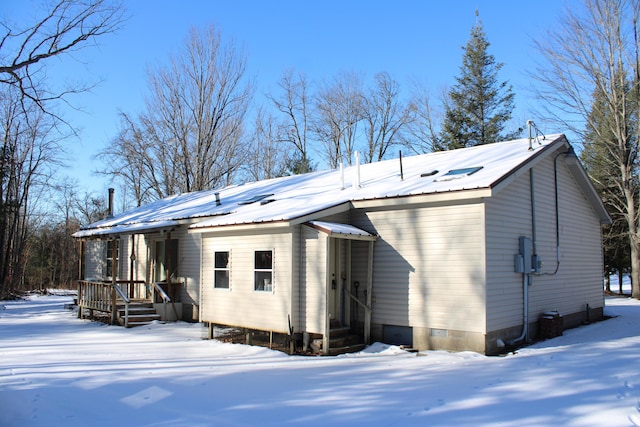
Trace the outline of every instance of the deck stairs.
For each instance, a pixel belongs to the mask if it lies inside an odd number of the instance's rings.
[[[347,353],[351,353],[360,351],[366,347],[362,336],[358,334],[352,333],[350,327],[341,325],[337,320],[332,320],[330,324],[329,347],[328,355],[337,355]]]
[[[131,300],[129,304],[129,314],[128,327],[144,326],[161,319],[161,317],[157,312],[152,303],[145,300]],[[123,303],[117,305],[117,314],[118,322],[121,326],[125,326],[125,305]]]

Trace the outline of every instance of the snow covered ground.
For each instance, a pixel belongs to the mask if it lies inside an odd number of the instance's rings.
[[[128,329],[77,319],[72,311],[63,308],[72,298],[67,296],[35,296],[28,300],[0,302],[0,426],[164,426],[323,426],[332,425],[403,426],[549,426],[629,426],[640,422],[640,301],[623,297],[607,299],[606,314],[615,318],[564,332],[563,336],[536,344],[506,357],[487,357],[474,353],[421,352],[417,357],[396,347],[377,344],[358,354],[336,357],[294,357],[263,348],[203,340],[199,324],[175,323]]]

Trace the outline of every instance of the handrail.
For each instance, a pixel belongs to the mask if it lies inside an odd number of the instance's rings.
[[[129,327],[128,326],[129,314],[129,307],[130,301],[129,299],[122,290],[118,284],[112,284],[113,287],[120,298],[124,301],[125,305],[125,328]],[[117,306],[114,300],[113,306],[113,310],[117,310]]]
[[[372,308],[368,306],[364,303],[362,302],[348,290],[345,288],[343,288],[343,289],[348,296],[364,308],[370,313],[372,312]]]
[[[120,297],[121,298],[125,301],[126,304],[129,304],[130,302],[129,298],[126,296],[120,287],[121,286],[115,285],[114,288]]]
[[[166,306],[168,302],[172,302],[171,299],[165,291],[160,285],[163,282],[153,282],[152,285],[155,293],[157,291],[163,301],[163,314],[162,318],[167,320],[166,311]],[[175,313],[176,315],[176,319],[177,317],[177,313]],[[175,310],[175,305],[174,307],[174,312]]]
[[[164,282],[153,282],[152,284],[154,288],[154,290],[158,292],[165,303],[167,302],[171,302],[171,298],[168,295],[160,285],[160,284]]]

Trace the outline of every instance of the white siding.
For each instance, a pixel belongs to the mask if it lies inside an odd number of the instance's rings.
[[[134,280],[146,280],[146,275],[147,249],[144,236],[140,235],[135,235],[133,245],[131,235],[122,236],[119,241],[119,249],[118,270],[117,275],[119,280],[129,280],[131,277],[131,269],[133,264],[134,275],[133,276]],[[136,259],[132,264],[131,260],[132,248],[135,248]],[[104,246],[111,243],[105,241]]]
[[[85,247],[85,255],[84,276],[86,280],[101,280],[105,278],[106,270],[106,266],[105,255],[106,257],[105,241],[95,240],[89,240],[84,243]]]
[[[301,246],[300,291],[300,318],[301,322],[300,329],[312,333],[325,333],[325,322],[327,298],[326,279],[327,255],[327,235],[309,227],[303,226],[301,232],[302,239]]]
[[[523,313],[523,275],[515,272],[515,264],[514,257],[519,251],[519,236],[525,236],[530,238],[532,234],[530,193],[529,188],[529,174],[523,174],[486,203],[487,251],[487,331],[522,325]]]
[[[290,311],[292,318],[292,325],[295,332],[299,332],[303,330],[301,326],[302,325],[301,312],[301,285],[302,281],[301,276],[302,260],[303,258],[301,254],[302,240],[302,226],[298,225],[293,227],[292,226],[291,241],[292,254],[291,265],[291,306]]]
[[[481,203],[447,206],[428,206],[393,210],[357,211],[352,216],[352,224],[381,236],[374,246],[373,278],[373,322],[379,324],[420,327],[482,332],[485,326],[485,290],[484,209]],[[360,266],[360,271],[353,276],[361,277],[364,272]],[[365,259],[360,256],[359,263],[363,263]]]
[[[529,288],[529,322],[536,322],[541,313],[548,310],[557,310],[564,315],[577,313],[585,310],[587,304],[594,308],[603,306],[602,282],[602,260],[600,222],[590,204],[576,185],[561,156],[558,160],[560,247],[560,264],[557,263],[556,232],[556,215],[554,181],[554,156],[550,156],[535,166],[533,171],[537,253],[543,263],[542,274],[532,276],[532,283]],[[518,252],[518,236],[533,237],[530,195],[530,178],[528,173],[522,175],[487,202],[488,331],[494,331],[522,324],[523,310],[522,275],[514,272],[514,257]]]
[[[187,233],[187,229],[183,226],[171,232],[170,238],[178,240],[178,260],[177,277],[185,280],[185,286],[181,288],[180,296],[180,302],[190,304],[199,305],[200,286],[200,253],[201,235]],[[154,272],[155,246],[157,241],[162,241],[167,239],[167,234],[154,233],[143,236],[136,236],[136,263],[135,267],[137,280],[145,280],[149,282],[155,281]]]
[[[202,284],[201,319],[208,322],[287,333],[291,304],[291,244],[292,234],[289,230],[272,232],[265,230],[261,232],[255,231],[232,235],[224,233],[206,234],[202,235]],[[255,250],[273,250],[273,292],[254,291],[254,254]],[[213,259],[215,251],[230,251],[230,289],[214,289],[213,284]]]
[[[200,302],[200,279],[201,234],[197,233],[187,233],[185,228],[181,228],[179,232],[172,232],[172,238],[179,238],[179,259],[178,276],[186,281],[181,297],[181,302],[192,304],[199,306]]]

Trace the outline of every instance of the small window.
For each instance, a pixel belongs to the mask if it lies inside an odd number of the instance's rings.
[[[217,288],[228,289],[230,285],[229,252],[227,251],[223,252],[214,252],[214,287]]]
[[[255,251],[254,274],[254,289],[257,291],[262,291],[271,292],[273,289],[273,251],[269,250],[263,251]]]
[[[464,177],[471,175],[477,172],[483,168],[483,166],[479,166],[477,167],[473,167],[456,169],[450,170],[445,174],[438,178],[434,181],[447,181]]]

